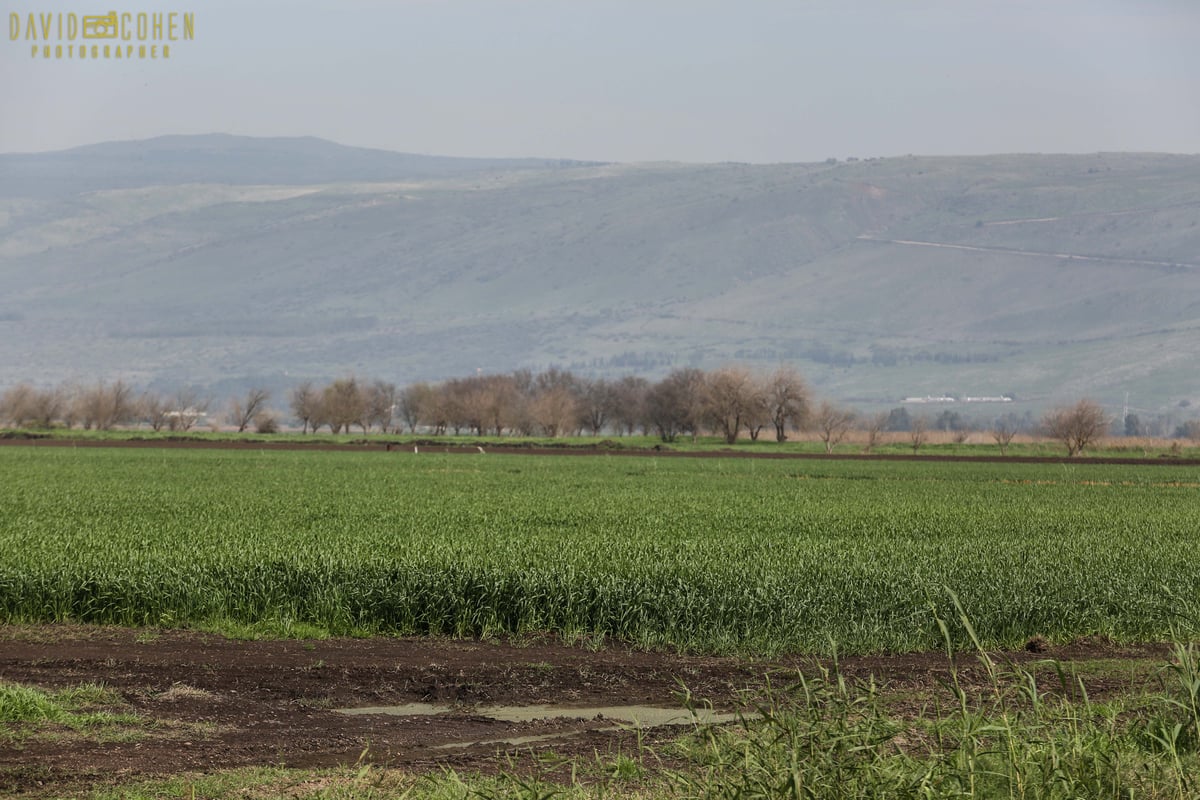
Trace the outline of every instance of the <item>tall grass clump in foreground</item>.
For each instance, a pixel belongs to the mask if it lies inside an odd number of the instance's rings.
[[[113,725],[139,723],[138,717],[129,713],[113,713],[107,706],[124,705],[117,694],[97,684],[87,684],[55,691],[46,691],[38,688],[0,680],[0,745],[7,740],[19,739],[20,735],[33,727],[48,724],[60,725],[72,729],[91,729]]]
[[[1172,661],[1162,669],[1166,681],[1160,691],[1101,704],[1091,701],[1081,678],[1072,682],[1057,663],[1057,686],[1042,687],[1038,675],[1046,671],[999,664],[979,644],[970,621],[955,600],[959,624],[975,641],[982,682],[967,685],[956,661],[950,623],[935,617],[945,636],[950,677],[946,685],[948,702],[923,708],[919,714],[897,714],[888,707],[889,694],[873,681],[851,682],[840,673],[837,662],[800,674],[788,688],[765,692],[733,726],[699,728],[684,751],[700,769],[684,769],[673,774],[676,796],[707,798],[821,798],[829,800],[880,798],[1025,798],[1035,800],[1166,798],[1186,800],[1200,796],[1200,759],[1197,735],[1200,670],[1194,642],[1176,641]]]
[[[666,459],[643,457],[546,458],[500,455],[4,447],[0,457],[0,622],[76,621],[137,626],[201,626],[267,635],[408,634],[471,637],[541,632],[703,652],[821,653],[836,639],[847,652],[931,650],[942,636],[927,614],[927,598],[949,586],[972,611],[976,631],[986,646],[1019,646],[1036,634],[1056,641],[1097,634],[1121,639],[1162,639],[1170,633],[1171,612],[1160,600],[1163,585],[1180,597],[1200,597],[1200,504],[1195,503],[1196,475],[1187,467]],[[971,645],[958,631],[956,646]]]

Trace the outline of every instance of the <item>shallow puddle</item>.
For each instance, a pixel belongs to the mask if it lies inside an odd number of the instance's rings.
[[[451,713],[453,709],[449,706],[417,702],[395,706],[361,707],[357,708],[335,709],[336,713],[351,715],[382,714],[398,716],[433,716]]]
[[[595,720],[647,728],[677,725],[704,724],[716,724],[733,721],[737,714],[717,712],[702,708],[693,710],[639,705],[620,706],[574,707],[542,705],[522,706],[482,706],[469,708],[423,703],[411,703],[402,705],[338,709],[338,713],[351,715],[380,714],[396,716],[437,716],[457,713],[483,717],[504,722],[530,722],[540,720]]]
[[[706,709],[697,709],[693,712],[687,709],[632,705],[628,706],[582,707],[544,706],[488,707],[478,709],[477,713],[500,721],[521,722],[549,719],[576,719],[613,721],[639,727],[649,728],[673,725],[707,724],[733,721],[737,715],[728,713],[722,714]]]
[[[476,746],[501,745],[511,747],[550,741],[559,741],[579,735],[583,731],[565,731],[555,733],[504,738],[499,738],[471,741],[452,742],[433,746],[432,750],[445,750],[464,749]],[[617,730],[614,728],[600,729],[606,731]]]

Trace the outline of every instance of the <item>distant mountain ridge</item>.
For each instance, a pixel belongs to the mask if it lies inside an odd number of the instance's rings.
[[[673,366],[793,362],[826,396],[885,406],[911,396],[1011,394],[1038,405],[1090,395],[1109,405],[1159,411],[1200,403],[1200,157],[1155,154],[1027,155],[892,158],[817,164],[625,164],[531,159],[460,159],[351,148],[315,139],[259,139],[216,135],[101,144],[58,153],[0,157],[0,382],[122,376],[140,383],[230,384],[357,373],[399,382],[554,363],[597,374],[661,374]]]
[[[105,142],[50,153],[0,154],[0,196],[37,195],[78,192],[167,184],[216,183],[239,185],[270,184],[291,185],[354,181],[404,180],[466,173],[505,170],[546,169],[597,164],[547,159],[467,158],[411,154],[342,145],[314,137],[251,138],[220,133],[203,135],[168,135],[142,141]]]

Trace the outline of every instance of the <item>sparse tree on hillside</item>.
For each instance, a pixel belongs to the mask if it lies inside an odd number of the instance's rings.
[[[1069,407],[1059,407],[1048,412],[1043,419],[1043,428],[1047,435],[1062,442],[1067,448],[1069,457],[1076,456],[1102,436],[1108,425],[1108,418],[1103,408],[1093,401],[1084,399]]]
[[[906,408],[900,407],[892,409],[888,414],[888,418],[886,430],[892,432],[907,432],[911,426],[911,416]]]
[[[1139,416],[1135,413],[1130,413],[1125,416],[1123,428],[1123,435],[1127,437],[1138,437],[1146,435],[1146,430],[1141,421]]]
[[[946,409],[941,412],[934,421],[931,427],[937,430],[948,432],[961,430],[968,425],[959,412]]]
[[[264,410],[270,396],[270,392],[262,388],[250,388],[244,398],[231,398],[228,416],[229,423],[234,425],[239,433],[245,432],[257,415]]]
[[[845,438],[856,418],[853,410],[840,408],[827,401],[823,401],[811,419],[825,447],[826,454],[832,453],[835,446]]]

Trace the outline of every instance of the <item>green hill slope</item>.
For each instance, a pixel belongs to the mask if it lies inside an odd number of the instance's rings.
[[[1012,393],[1041,403],[1088,395],[1113,404],[1129,391],[1148,409],[1200,398],[1200,157],[1134,154],[880,159],[828,165],[606,165],[560,162],[437,159],[343,148],[319,141],[186,137],[102,146],[60,154],[0,157],[0,176],[19,174],[0,195],[0,381],[122,375],[133,380],[207,382],[281,374],[323,377],[351,371],[402,381],[554,363],[605,374],[661,372],[672,365],[794,361],[827,395],[890,403],[909,395]],[[63,184],[63,166],[80,156],[110,157],[103,168]]]

